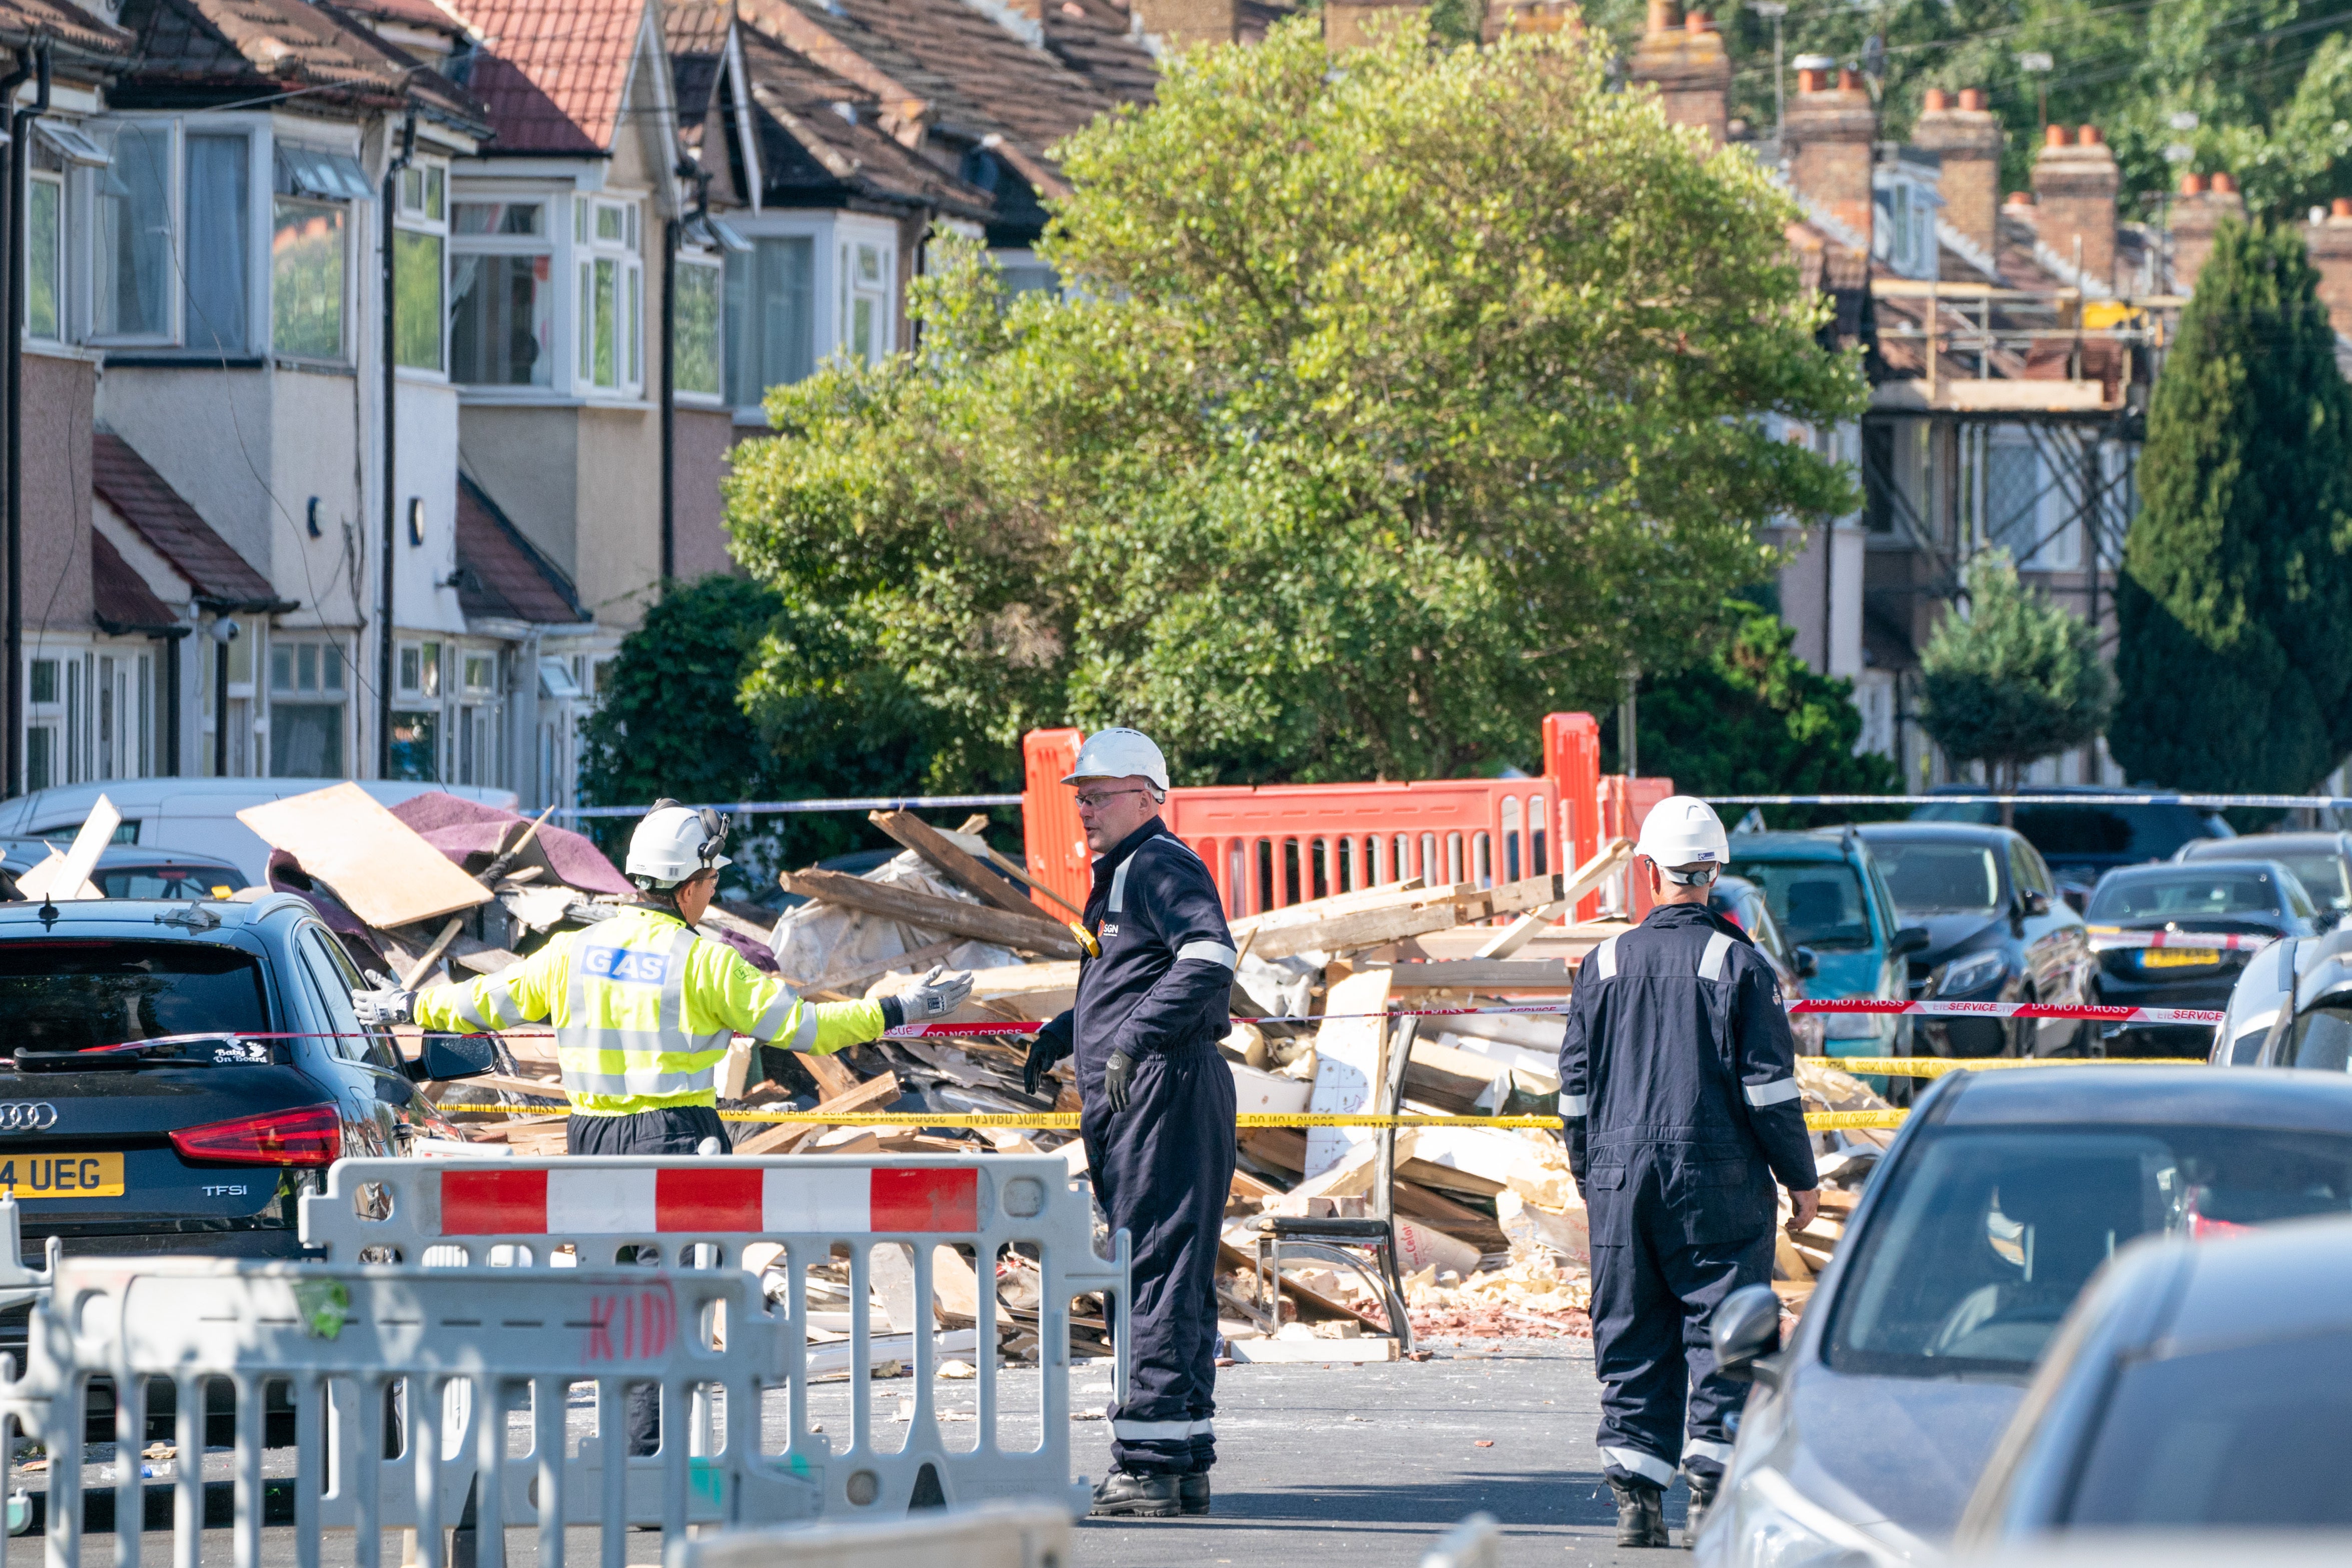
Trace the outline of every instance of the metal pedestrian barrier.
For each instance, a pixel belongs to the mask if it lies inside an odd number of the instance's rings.
[[[814,1518],[824,1508],[824,1485],[792,1455],[764,1453],[758,1422],[763,1385],[776,1378],[786,1325],[767,1311],[755,1279],[738,1270],[583,1269],[560,1274],[498,1269],[110,1258],[67,1260],[30,1319],[26,1369],[0,1380],[0,1416],[44,1445],[48,1568],[77,1568],[86,1528],[112,1529],[117,1568],[140,1568],[142,1528],[171,1530],[179,1568],[198,1563],[204,1528],[228,1526],[240,1568],[260,1563],[264,1523],[293,1524],[296,1568],[318,1568],[324,1531],[352,1531],[355,1568],[379,1568],[384,1530],[414,1531],[420,1568],[442,1568],[445,1527],[458,1525],[470,1496],[478,1565],[502,1568],[508,1526],[536,1527],[541,1568],[562,1568],[568,1527],[594,1527],[602,1568],[621,1568],[631,1526],[657,1526],[674,1542],[692,1524],[725,1527]],[[699,1455],[682,1441],[618,1463],[628,1390],[656,1388],[666,1433],[685,1433],[689,1403],[699,1394],[719,1417]],[[150,1386],[169,1383],[176,1414],[175,1472],[167,1487],[149,1488],[143,1464]],[[234,1437],[223,1520],[205,1457],[214,1384],[223,1380],[234,1394]],[[98,1379],[109,1384],[114,1416],[113,1455],[87,1500],[88,1429]],[[447,1390],[460,1380],[497,1418],[473,1421],[463,1463],[452,1463],[443,1426]],[[292,1474],[267,1475],[271,1410],[292,1415]],[[593,1431],[572,1429],[572,1394],[583,1384],[593,1390]]]
[[[899,1157],[797,1155],[773,1158],[580,1158],[483,1161],[349,1160],[331,1167],[324,1190],[302,1199],[301,1237],[336,1260],[497,1265],[489,1272],[541,1280],[562,1268],[706,1259],[726,1273],[747,1268],[746,1250],[770,1243],[782,1252],[765,1267],[783,1271],[772,1377],[790,1391],[786,1464],[821,1487],[827,1517],[998,1500],[1050,1498],[1083,1512],[1091,1489],[1071,1474],[1069,1331],[1072,1297],[1100,1292],[1115,1352],[1115,1388],[1127,1386],[1130,1254],[1122,1230],[1108,1260],[1095,1251],[1090,1198],[1058,1156]],[[941,1353],[930,1327],[940,1247],[971,1251],[974,1444],[949,1444],[939,1395]],[[844,1257],[851,1424],[844,1451],[810,1419],[809,1271]],[[887,1255],[922,1325],[910,1334],[914,1377],[902,1446],[881,1443],[870,1366],[873,1335],[868,1311],[879,1252]],[[995,1347],[1009,1317],[997,1270],[1016,1264],[1036,1268],[1035,1329],[1041,1388],[1035,1447],[1009,1447]]]

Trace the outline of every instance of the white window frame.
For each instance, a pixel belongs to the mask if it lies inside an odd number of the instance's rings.
[[[894,348],[898,317],[897,230],[894,226],[856,215],[828,212],[804,216],[772,211],[730,216],[729,226],[747,240],[790,237],[812,240],[812,363],[820,365],[848,345],[850,289],[844,260],[858,244],[871,244],[879,249],[887,308],[879,339],[885,354]],[[733,405],[735,425],[766,429],[766,415],[760,404]]]
[[[714,327],[718,391],[709,394],[677,385],[675,366],[673,366],[673,396],[679,402],[688,405],[716,409],[726,407],[728,350],[726,325],[726,291],[724,258],[719,253],[698,247],[681,247],[676,259],[677,273],[681,277],[689,267],[711,273],[717,303],[717,320]]]
[[[446,384],[449,366],[448,324],[450,237],[449,211],[455,197],[448,167],[445,162],[418,158],[401,173],[395,183],[395,203],[392,220],[396,230],[432,236],[439,240],[439,347],[436,367],[396,363],[399,376]],[[435,218],[430,212],[429,192],[437,189],[440,194],[441,216]],[[397,359],[396,342],[392,350]]]
[[[567,363],[576,395],[587,399],[635,401],[644,397],[646,291],[644,273],[642,198],[634,193],[581,192],[572,198],[572,251],[567,273],[575,302]],[[614,383],[606,384],[595,380],[595,272],[600,263],[614,266]],[[619,231],[616,238],[603,237],[604,220],[610,216]]]
[[[867,363],[879,363],[896,349],[897,263],[895,241],[867,237],[864,230],[843,224],[838,247],[839,311],[834,341],[834,352],[853,354],[856,305],[862,302],[875,305],[872,334],[866,351]],[[865,266],[869,257],[876,263],[870,270]]]
[[[72,172],[70,166],[61,171],[28,170],[31,186],[55,188],[58,196],[58,226],[55,260],[57,282],[57,331],[47,336],[34,331],[31,320],[33,261],[29,247],[31,233],[29,192],[23,214],[27,247],[24,330],[28,342],[60,345],[72,341],[74,292],[71,287]]]
[[[519,187],[489,187],[469,181],[461,188],[454,179],[447,195],[450,232],[444,258],[453,289],[457,259],[462,256],[549,257],[550,370],[548,384],[466,382],[455,380],[453,363],[450,369],[452,382],[468,400],[542,401],[562,395],[572,377],[566,279],[569,274],[569,220],[565,217],[567,187],[547,184]],[[455,207],[458,205],[539,205],[542,214],[541,232],[539,236],[460,235],[455,228]],[[445,302],[445,315],[454,320],[454,293]],[[445,342],[445,363],[450,351]]]

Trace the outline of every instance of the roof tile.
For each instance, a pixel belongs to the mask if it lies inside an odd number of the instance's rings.
[[[568,578],[529,542],[495,503],[471,479],[460,476],[455,543],[459,569],[460,608],[470,618],[507,618],[539,624],[559,624],[588,619]]]
[[[93,436],[92,482],[94,491],[190,583],[197,599],[219,607],[253,610],[284,605],[269,581],[236,552],[121,436],[100,430]]]
[[[580,154],[609,152],[618,121],[631,58],[631,48],[646,0],[459,0],[460,13],[479,37],[481,52],[473,67],[468,87],[488,108],[499,152]]]
[[[94,619],[111,635],[165,631],[185,625],[168,605],[156,596],[105,535],[93,528],[90,536]]]

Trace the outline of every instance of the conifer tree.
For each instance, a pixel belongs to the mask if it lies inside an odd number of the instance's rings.
[[[1954,762],[1982,762],[1996,787],[2013,788],[2031,763],[2091,740],[2100,732],[2111,706],[2113,687],[2088,624],[2022,584],[2006,551],[1979,555],[1967,570],[1968,614],[1948,610],[1922,651],[1923,727]]]
[[[2221,227],[2153,394],[2140,477],[2143,508],[2128,531],[2117,594],[2119,703],[2110,749],[2133,778],[2203,791],[2299,792],[2316,784],[2352,746],[2352,397],[2335,359],[2336,338],[2299,235],[2230,223]]]

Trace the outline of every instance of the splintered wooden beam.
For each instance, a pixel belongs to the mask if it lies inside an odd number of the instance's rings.
[[[733,1152],[740,1156],[792,1152],[804,1141],[819,1136],[828,1129],[824,1122],[774,1122],[735,1144]],[[818,1113],[849,1114],[871,1111],[898,1097],[900,1090],[894,1072],[887,1071],[846,1092],[823,1100],[815,1109]]]
[[[1594,890],[1631,858],[1635,841],[1621,837],[1609,845],[1569,878],[1557,899],[1519,917],[1473,953],[1476,959],[1505,959],[1545,931],[1585,896]]]
[[[923,931],[948,933],[1062,959],[1078,958],[1080,949],[1068,931],[1033,913],[1024,915],[813,868],[782,874],[781,882],[785,890],[824,902],[897,921]]]
[[[931,866],[950,881],[994,908],[1036,919],[1035,906],[990,867],[945,837],[940,831],[907,810],[870,811],[868,821]]]
[[[1276,924],[1271,916],[1290,917],[1292,910],[1275,911],[1250,926],[1255,936],[1253,951],[1257,957],[1274,960],[1312,951],[1337,952],[1354,951],[1525,910],[1557,901],[1564,879],[1555,873],[1483,889],[1465,883],[1439,889],[1399,895],[1393,900],[1316,921],[1296,921],[1286,917]]]

